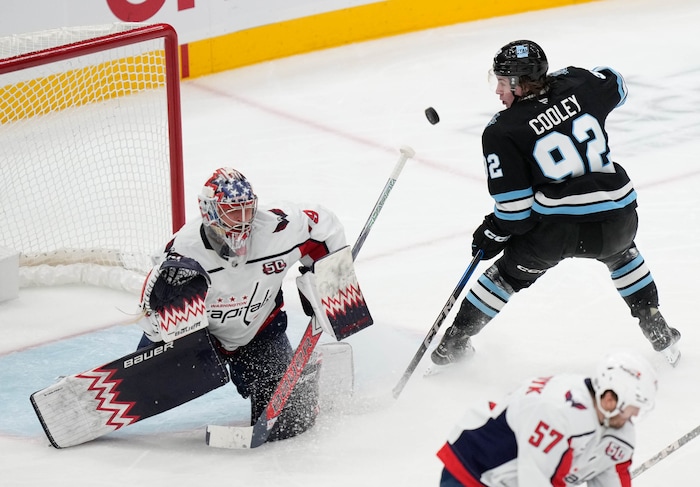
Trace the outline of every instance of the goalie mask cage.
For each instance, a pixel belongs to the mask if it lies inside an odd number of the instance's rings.
[[[0,38],[0,229],[0,245],[20,253],[20,286],[84,282],[120,288],[137,287],[132,283],[113,282],[123,270],[138,277],[138,287],[151,265],[150,258],[184,222],[182,146],[177,35],[171,25],[118,23],[106,25],[58,29]]]

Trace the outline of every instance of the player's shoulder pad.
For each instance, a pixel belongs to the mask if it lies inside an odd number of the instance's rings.
[[[551,72],[549,75],[549,76],[554,77],[564,76],[569,74],[569,68],[567,67]]]
[[[494,115],[493,116],[487,124],[487,127],[494,125],[498,120],[499,116],[500,116],[501,112],[499,112]]]

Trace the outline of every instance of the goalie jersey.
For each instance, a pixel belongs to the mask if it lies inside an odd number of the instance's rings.
[[[607,428],[599,423],[588,379],[580,375],[562,374],[531,380],[498,404],[489,403],[468,411],[449,436],[447,442],[438,453],[447,470],[464,485],[484,485],[488,487],[563,487],[569,485],[587,485],[591,487],[627,487],[631,484],[630,469],[635,440],[635,429],[629,421],[620,429]]]
[[[599,222],[614,213],[629,211],[636,207],[636,193],[628,176],[623,168],[611,160],[607,134],[604,129],[606,118],[612,110],[625,103],[627,90],[623,77],[610,68],[597,68],[591,71],[574,67],[569,67],[549,75],[550,89],[540,96],[530,95],[519,100],[509,108],[496,114],[485,129],[482,136],[482,144],[490,194],[495,201],[494,212],[500,228],[506,233],[519,234],[527,232],[537,220],[554,220]]]
[[[156,265],[171,256],[178,255],[193,259],[199,263],[209,275],[211,283],[206,299],[206,308],[208,328],[226,350],[231,351],[250,342],[255,335],[279,313],[283,305],[282,290],[283,281],[289,269],[299,262],[308,268],[318,259],[341,248],[346,245],[344,229],[334,213],[318,205],[302,206],[286,202],[267,208],[259,208],[252,224],[252,229],[247,246],[247,261],[240,265],[232,265],[207,238],[201,220],[190,222],[177,232],[157,260]],[[161,338],[151,335],[152,327],[141,324],[147,334],[154,342]]]

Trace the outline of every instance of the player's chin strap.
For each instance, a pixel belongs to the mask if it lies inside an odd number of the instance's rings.
[[[520,80],[519,76],[510,76],[509,79],[510,90],[514,98],[513,104],[523,100],[525,100],[546,94],[547,89],[543,89],[538,93],[530,92],[524,95],[516,95],[515,91],[519,84]]]
[[[509,79],[510,90],[514,98],[514,103],[518,101],[520,98],[520,96],[516,95],[516,89],[518,85],[519,81],[519,77],[517,76],[510,76]]]

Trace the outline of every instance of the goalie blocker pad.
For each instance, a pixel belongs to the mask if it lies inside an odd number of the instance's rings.
[[[104,365],[81,373],[65,377],[56,383],[31,395],[30,400],[50,442],[55,448],[63,448],[81,444],[144,419],[169,410],[226,384],[229,380],[228,371],[215,350],[209,330],[205,328],[171,342],[156,343]]]
[[[320,259],[314,263],[312,271],[297,277],[297,285],[302,301],[307,300],[304,304],[310,306],[313,312],[313,320],[326,332],[339,341],[352,335],[373,324],[373,320],[366,304],[355,274],[351,248],[347,246]]]

